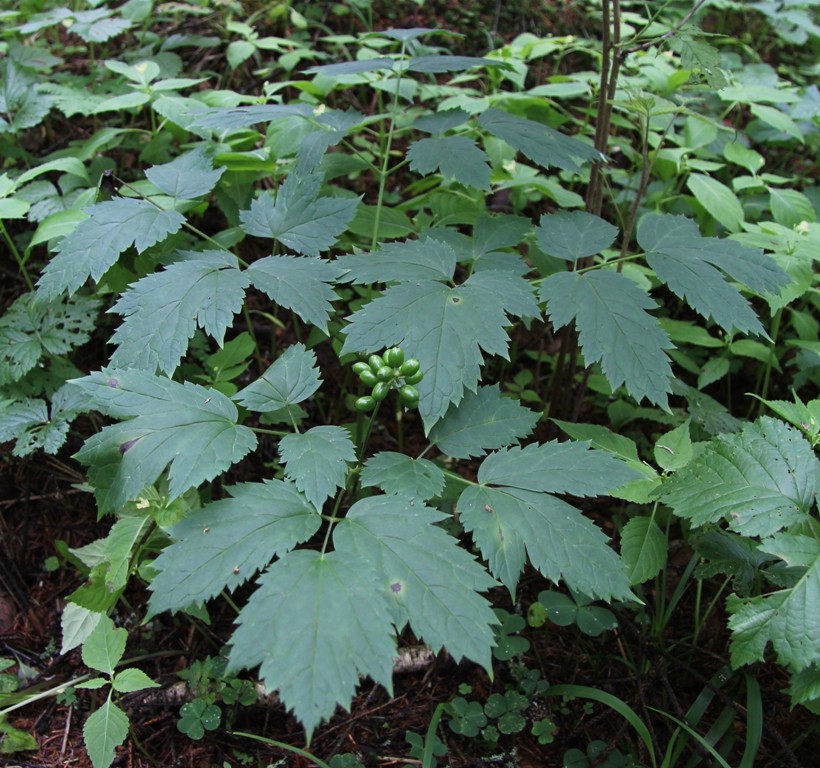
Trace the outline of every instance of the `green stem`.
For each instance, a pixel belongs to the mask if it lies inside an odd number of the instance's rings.
[[[25,264],[20,253],[2,221],[0,219],[0,231],[16,261],[21,274],[29,290],[30,291],[34,291],[34,285],[25,267]]]
[[[310,761],[320,768],[332,768],[319,758],[308,752],[299,748],[276,740],[245,732],[233,731],[231,735],[252,739],[293,753]]]
[[[771,373],[776,357],[776,344],[782,319],[783,308],[781,307],[776,312],[772,321],[771,336],[772,341],[764,373],[760,397],[767,400],[771,377]],[[760,416],[765,406],[761,400],[756,400],[756,406]]]

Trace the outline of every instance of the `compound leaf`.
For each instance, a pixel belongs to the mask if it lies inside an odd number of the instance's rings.
[[[294,170],[280,187],[275,200],[270,194],[263,194],[252,202],[250,209],[240,213],[242,228],[248,234],[277,240],[287,247],[305,255],[316,256],[331,247],[353,218],[361,198],[318,197],[324,178],[319,171],[298,172]]]
[[[212,599],[224,589],[232,591],[273,559],[293,549],[295,545],[308,539],[318,530],[321,520],[316,511],[291,483],[278,480],[266,480],[261,483],[244,483],[226,489],[230,497],[208,504],[171,528],[169,532],[174,542],[163,550],[151,567],[159,572],[151,582],[150,614],[167,610],[177,610]]]
[[[368,459],[361,475],[361,483],[363,487],[379,487],[387,494],[405,496],[410,499],[427,500],[438,496],[444,488],[445,478],[443,471],[429,460],[423,459],[413,459],[401,453],[383,451]]]
[[[613,389],[623,384],[636,400],[646,397],[653,402],[666,407],[672,370],[664,350],[673,346],[656,319],[645,311],[656,306],[648,295],[626,276],[608,269],[582,274],[567,272],[550,275],[542,284],[540,297],[548,303],[547,310],[555,327],[559,329],[575,319],[586,364],[600,362],[603,372]]]
[[[296,550],[285,554],[258,580],[259,586],[237,618],[238,628],[233,634],[229,662],[229,670],[260,665],[260,674],[268,690],[276,690],[287,707],[293,710],[306,729],[308,741],[319,722],[332,716],[337,704],[348,709],[361,675],[368,676],[392,691],[392,660],[396,650],[389,605],[385,594],[374,587],[373,571],[366,561],[338,551],[324,554],[309,550]]]
[[[124,316],[124,321],[110,339],[118,348],[111,357],[111,365],[116,368],[137,368],[154,372],[157,368],[169,374],[173,373],[187,349],[189,341],[198,325],[222,345],[226,330],[242,307],[249,280],[247,274],[240,271],[236,257],[226,251],[180,252],[185,260],[173,263],[160,272],[146,276],[131,286],[120,298],[111,310]]]
[[[617,228],[599,217],[582,211],[560,211],[556,213],[543,215],[536,230],[536,241],[541,250],[548,254],[574,263],[579,259],[594,255],[609,247],[613,242],[618,232]]]
[[[225,169],[223,168],[214,169],[211,160],[207,157],[205,147],[201,146],[176,158],[169,163],[153,167],[147,170],[145,175],[156,187],[166,194],[178,199],[189,199],[199,197],[210,192],[219,180]]]
[[[527,557],[544,576],[557,584],[562,577],[570,588],[587,595],[604,599],[632,599],[624,567],[618,556],[607,544],[607,537],[575,508],[549,494],[503,486],[493,487],[483,485],[467,487],[457,502],[457,510],[465,529],[469,531],[489,564],[491,571],[513,594]]]
[[[334,531],[334,547],[352,562],[358,559],[372,564],[375,570],[373,587],[390,602],[394,625],[400,632],[408,622],[414,633],[437,651],[444,645],[458,661],[463,655],[480,664],[489,672],[491,668],[492,627],[497,619],[489,603],[477,593],[488,589],[496,583],[470,554],[458,545],[457,541],[434,523],[445,518],[444,514],[409,500],[394,496],[376,496],[357,501]]]
[[[65,291],[72,295],[90,276],[97,282],[106,271],[115,264],[121,253],[133,245],[139,253],[179,230],[184,222],[183,216],[175,211],[164,211],[145,200],[121,198],[92,205],[84,211],[90,216],[83,221],[57,245],[58,254],[47,264],[38,283],[38,294],[45,299],[52,298]]]
[[[440,73],[462,71],[479,66],[510,68],[509,64],[501,60],[479,57],[452,55],[426,55],[412,57],[407,64],[407,70],[425,73]]]
[[[766,336],[765,331],[753,310],[737,289],[727,282],[722,272],[755,292],[776,294],[792,280],[775,262],[760,250],[747,247],[733,240],[702,237],[695,223],[683,216],[648,214],[641,219],[637,232],[638,242],[646,252],[648,262],[658,276],[674,292],[705,318],[713,318],[716,323],[729,332],[734,328],[740,331]]]
[[[128,732],[129,721],[125,712],[113,703],[110,694],[105,702],[93,713],[88,717],[83,728],[83,736],[87,751],[94,768],[107,768],[114,761],[116,748],[124,742]]]
[[[135,499],[145,486],[155,482],[167,466],[170,498],[176,498],[188,489],[211,479],[242,458],[256,446],[256,439],[251,429],[237,424],[238,414],[235,405],[223,393],[188,382],[181,384],[145,371],[108,369],[73,381],[85,395],[88,407],[113,417],[128,420],[107,427],[89,439],[76,456],[83,463],[90,465],[89,475],[92,481],[101,513],[116,509],[127,501]]]
[[[279,305],[291,309],[307,323],[317,326],[326,334],[328,317],[334,311],[331,302],[338,298],[331,286],[342,272],[338,265],[321,259],[283,255],[267,257],[254,262],[246,272],[253,286],[265,293]]]
[[[820,489],[820,464],[810,445],[798,430],[770,417],[763,417],[752,424],[748,424],[736,434],[721,435],[711,440],[695,458],[666,481],[660,492],[661,497],[679,516],[687,518],[694,527],[726,520],[729,529],[746,536],[770,536],[787,527],[805,520]]]
[[[38,301],[35,293],[26,293],[19,297],[0,318],[0,386],[17,381],[34,368],[42,357],[63,355],[86,342],[95,328],[97,315],[101,301],[82,296],[78,296],[46,302]]]
[[[506,446],[530,433],[540,418],[537,414],[521,406],[517,399],[502,397],[498,384],[486,387],[479,387],[475,393],[468,392],[457,406],[450,406],[442,419],[436,423],[430,431],[429,438],[443,453],[455,458],[467,458],[483,455],[486,451]]]
[[[417,387],[421,396],[419,407],[427,431],[445,413],[449,405],[461,401],[465,388],[475,392],[483,357],[482,352],[507,356],[508,339],[503,327],[509,324],[506,314],[535,315],[537,310],[530,284],[514,273],[488,270],[471,275],[463,284],[453,287],[427,280],[394,286],[349,317],[350,323],[345,331],[347,335],[342,352],[374,352],[398,344],[420,361],[424,377]]]
[[[796,671],[804,670],[816,662],[820,655],[820,542],[809,536],[783,534],[763,543],[759,549],[776,556],[793,566],[801,566],[806,569],[793,587],[764,595],[745,599],[731,594],[727,602],[730,618],[727,626],[732,630],[731,659],[734,667],[763,659],[766,646],[771,642],[780,663]]]
[[[490,169],[488,157],[473,140],[463,136],[427,137],[416,141],[408,148],[407,157],[410,161],[410,169],[423,174],[429,174],[438,171],[446,178],[454,180],[466,186],[488,190],[490,185]]]
[[[327,425],[313,428],[304,433],[287,435],[280,441],[279,450],[282,461],[286,464],[285,472],[287,477],[293,480],[298,488],[317,509],[321,509],[324,502],[336,489],[344,486],[348,470],[347,463],[356,461],[355,447],[347,430],[338,426]]]
[[[513,115],[498,109],[490,108],[481,114],[478,121],[483,128],[522,153],[531,160],[545,168],[554,166],[564,170],[577,172],[581,170],[579,163],[595,160],[606,160],[605,156],[590,145],[573,138],[568,137],[541,123]]]
[[[426,234],[419,239],[386,244],[374,252],[341,256],[335,263],[348,272],[344,275],[343,280],[360,284],[370,284],[376,282],[410,282],[422,280],[450,280],[453,276],[456,264],[456,253],[450,245],[430,234]]]
[[[291,346],[267,369],[263,375],[235,395],[234,398],[247,408],[257,412],[271,412],[294,405],[310,397],[319,387],[321,383],[318,371],[315,367],[317,363],[315,353],[307,350],[303,344],[298,343]]]

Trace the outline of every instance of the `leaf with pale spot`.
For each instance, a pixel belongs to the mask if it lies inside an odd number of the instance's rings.
[[[227,488],[230,497],[206,505],[169,530],[173,543],[164,549],[151,566],[159,573],[151,580],[149,610],[152,615],[165,610],[181,610],[193,604],[201,604],[217,595],[224,589],[232,592],[277,556],[281,556],[309,538],[318,530],[321,520],[316,511],[291,483],[278,480],[267,480],[261,483],[245,483]]]
[[[478,593],[495,586],[494,580],[457,541],[434,523],[446,518],[444,514],[413,501],[394,496],[376,496],[358,501],[335,529],[333,537],[335,548],[352,562],[358,559],[373,564],[374,576],[373,589],[388,599],[396,627],[400,630],[409,623],[414,633],[436,651],[445,646],[456,660],[466,657],[480,664],[489,671],[491,667],[492,628],[498,621],[487,600]]]
[[[144,371],[107,369],[73,381],[87,399],[88,407],[124,421],[104,428],[88,440],[75,457],[90,466],[89,474],[101,513],[115,510],[128,501],[136,498],[146,485],[153,483],[168,468],[168,495],[172,499],[225,471],[256,446],[256,438],[249,428],[237,424],[238,412],[232,401],[220,392],[187,382],[183,384]]]

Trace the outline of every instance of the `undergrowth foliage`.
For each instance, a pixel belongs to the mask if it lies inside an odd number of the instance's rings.
[[[257,98],[226,90],[192,90],[207,79],[181,77],[172,49],[147,36],[138,54],[104,62],[111,92],[83,106],[73,84],[38,77],[49,66],[26,59],[26,36],[73,18],[69,31],[90,43],[107,41],[145,19],[133,1],[119,11],[48,11],[19,25],[3,65],[0,132],[7,147],[56,109],[66,115],[105,115],[124,108],[150,120],[140,173],[126,181],[99,153],[123,143],[127,128],[107,127],[25,171],[0,175],[2,233],[26,280],[39,245],[50,247],[39,277],[0,317],[0,435],[18,456],[60,449],[76,416],[95,410],[107,420],[77,451],[101,514],[117,518],[105,540],[75,553],[88,574],[65,613],[63,650],[116,642],[116,659],[88,664],[110,676],[112,691],[122,691],[124,672],[115,673],[125,638],[107,619],[132,577],[149,583],[149,616],[171,611],[202,616],[206,605],[250,582],[254,587],[229,638],[228,672],[252,667],[311,733],[340,706],[348,708],[362,676],[391,689],[398,639],[406,629],[427,646],[480,664],[490,675],[499,622],[487,592],[502,584],[513,597],[526,564],[581,597],[638,606],[642,584],[664,568],[667,540],[657,518],[665,508],[686,524],[705,571],[733,577],[728,607],[734,667],[764,659],[768,645],[792,675],[791,701],[818,707],[820,584],[818,401],[767,401],[770,372],[788,363],[775,344],[788,319],[800,360],[789,387],[817,381],[817,322],[810,320],[818,231],[810,198],[760,170],[764,159],[722,123],[689,107],[687,93],[741,105],[756,97],[740,70],[719,69],[715,49],[682,33],[673,38],[679,58],[632,49],[626,86],[610,96],[621,129],[632,121],[643,148],[618,148],[651,167],[611,171],[618,216],[608,222],[575,192],[613,160],[606,138],[594,145],[558,100],[589,95],[594,72],[527,88],[528,64],[552,50],[528,37],[483,57],[450,55],[433,46],[440,30],[398,28],[360,37],[353,60],[310,66],[300,79],[268,83]],[[741,360],[758,360],[766,374],[758,396],[782,417],[741,421],[700,390],[740,369]],[[759,121],[754,141],[814,141],[818,129],[768,105],[804,98],[771,71],[773,98],[750,104]],[[594,423],[577,423],[581,397],[604,398],[613,425],[641,417],[666,425],[648,464],[633,440]],[[107,764],[126,734],[125,716],[109,697],[85,733],[95,766]],[[556,333],[561,352],[532,354],[558,384],[514,385],[524,330],[536,337]],[[579,510],[579,498],[608,495],[629,505],[618,554],[602,530]],[[95,333],[111,346],[106,366],[85,376],[71,354]],[[276,452],[265,476],[234,483],[238,466],[254,451]],[[715,176],[714,153],[750,174],[732,190]],[[234,69],[264,46],[245,29],[247,41],[228,56]],[[534,440],[547,415],[571,440]],[[27,216],[38,228],[16,242],[10,224]],[[562,410],[553,394],[567,379],[577,396]],[[512,203],[505,214],[488,208],[488,195],[505,192]],[[774,221],[748,214],[760,198],[769,198]],[[372,449],[378,424],[386,427],[393,450]],[[701,93],[697,73],[720,81],[718,92]],[[669,78],[664,94],[648,93],[660,73]],[[117,189],[108,200],[96,183],[100,175]]]

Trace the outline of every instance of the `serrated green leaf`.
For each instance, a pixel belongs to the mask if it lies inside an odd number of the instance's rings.
[[[360,198],[318,197],[324,178],[319,171],[300,173],[294,170],[281,186],[275,200],[270,194],[263,194],[252,202],[250,210],[239,212],[243,230],[251,235],[274,239],[302,254],[316,256],[331,247],[346,228],[355,214]]]
[[[816,220],[816,214],[813,205],[807,196],[795,189],[780,189],[776,187],[769,186],[770,204],[772,215],[777,223],[790,228],[798,226],[804,221],[812,222]]]
[[[731,594],[726,604],[730,614],[728,625],[732,631],[731,650],[732,666],[736,667],[764,659],[766,646],[771,642],[780,663],[797,671],[808,668],[820,658],[820,542],[810,537],[783,534],[762,546],[764,550],[788,561],[798,550],[800,564],[805,566],[805,571],[792,588],[780,590],[766,595],[743,599]]]
[[[638,242],[647,254],[647,261],[674,293],[686,301],[693,309],[706,318],[713,318],[722,328],[766,336],[765,332],[753,310],[741,294],[724,279],[721,271],[756,292],[777,293],[792,280],[774,261],[759,250],[745,247],[732,240],[701,237],[696,224],[683,216],[648,214],[639,221],[637,236]]]
[[[678,515],[687,519],[695,526],[727,521],[729,529],[747,536],[770,536],[787,527],[805,520],[820,486],[820,463],[808,443],[798,430],[770,417],[764,417],[752,424],[747,424],[738,434],[717,436],[692,461],[665,482],[660,492],[661,497]]]
[[[371,563],[374,569],[372,588],[389,601],[395,626],[400,632],[408,622],[414,632],[436,651],[445,645],[456,660],[466,657],[480,664],[489,672],[491,667],[492,628],[498,621],[488,602],[478,594],[496,584],[486,571],[446,531],[432,524],[445,518],[444,514],[409,500],[394,496],[377,496],[357,501],[334,531],[333,538],[336,550],[345,554],[349,562],[360,560]]]
[[[91,467],[89,471],[101,513],[115,509],[138,495],[146,485],[154,483],[167,466],[169,482],[168,494],[172,499],[214,477],[242,458],[256,446],[256,437],[250,429],[237,424],[238,415],[235,405],[222,393],[187,382],[182,384],[143,371],[107,369],[73,381],[86,396],[89,408],[94,408],[110,416],[128,420],[105,428],[88,440],[76,456]]]
[[[223,131],[230,131],[252,126],[256,124],[295,116],[306,117],[312,114],[313,108],[306,104],[255,104],[228,108],[220,107],[209,108],[198,111],[191,115],[192,127]]]
[[[278,305],[291,309],[307,323],[317,326],[326,334],[328,317],[334,311],[331,302],[339,298],[331,287],[342,271],[337,264],[318,259],[283,255],[264,258],[253,263],[246,272],[253,286],[266,293]]]
[[[115,691],[122,693],[128,693],[151,688],[159,687],[159,683],[155,682],[145,673],[141,670],[134,668],[128,668],[116,674],[113,680],[112,686]]]
[[[417,386],[421,396],[419,409],[427,431],[445,413],[450,404],[460,402],[466,389],[475,391],[483,358],[482,351],[507,357],[508,340],[504,327],[509,323],[505,313],[533,316],[537,314],[537,308],[529,282],[510,272],[488,270],[471,275],[463,284],[453,288],[434,281],[421,281],[394,286],[350,317],[342,352],[375,352],[399,344],[409,354],[420,360],[424,378]]]
[[[16,133],[39,124],[49,112],[53,102],[50,96],[42,91],[36,79],[31,74],[16,66],[13,60],[7,58],[0,70],[0,116],[0,134],[8,132]]]
[[[713,178],[702,174],[691,173],[688,177],[686,182],[689,189],[707,213],[713,217],[731,232],[736,232],[740,231],[745,218],[742,206],[736,195],[725,185]]]
[[[624,527],[621,533],[621,557],[626,567],[630,584],[634,585],[642,583],[656,576],[667,562],[667,538],[651,517],[641,517],[631,518]]]
[[[207,156],[205,146],[200,146],[195,149],[180,156],[168,163],[152,167],[145,172],[146,177],[159,189],[166,194],[176,199],[189,199],[199,197],[211,191],[222,175],[225,169],[221,168],[214,169],[211,159]]]
[[[123,655],[127,640],[127,630],[115,627],[112,620],[106,616],[103,616],[83,643],[82,650],[83,662],[89,667],[109,675],[113,675],[116,667]]]
[[[28,399],[14,403],[4,408],[0,405],[0,442],[15,439],[16,443],[12,453],[16,456],[25,456],[41,449],[48,454],[56,454],[65,442],[70,424],[80,411],[85,410],[85,404],[77,391],[70,384],[64,384],[54,393],[50,407],[47,413],[46,402]]]
[[[596,160],[601,161],[607,158],[590,145],[566,136],[539,122],[515,116],[501,110],[491,108],[482,113],[478,121],[483,128],[523,153],[529,159],[545,168],[554,166],[567,171],[579,172],[581,168],[580,163]]]
[[[519,577],[528,556],[531,563],[547,578],[557,583],[563,579],[570,588],[591,596],[603,599],[632,599],[627,576],[618,555],[607,545],[607,537],[575,508],[551,495],[517,488],[480,486],[469,486],[461,495],[457,503],[457,510],[463,525],[471,535],[489,564],[491,572],[514,594]]]
[[[316,511],[291,483],[278,480],[266,480],[261,483],[245,483],[225,489],[231,497],[206,505],[169,530],[174,542],[163,550],[151,566],[158,572],[151,583],[150,613],[155,614],[165,610],[180,610],[192,604],[200,604],[214,597],[224,589],[232,592],[277,556],[281,556],[309,538],[318,530],[321,520]]]
[[[450,245],[435,236],[435,232],[427,233],[417,240],[410,240],[382,245],[377,251],[341,256],[334,263],[346,271],[343,280],[359,284],[368,284],[376,282],[412,282],[422,280],[451,280],[456,266],[456,254]]]
[[[115,758],[115,749],[124,742],[128,732],[129,721],[127,715],[113,703],[109,694],[105,702],[93,713],[88,717],[83,728],[83,734],[87,752],[94,768],[108,768]]]
[[[473,230],[473,239],[472,243],[473,257],[477,266],[497,254],[498,249],[517,247],[532,229],[532,223],[528,218],[510,215],[480,215],[476,221]]]
[[[108,567],[105,579],[109,591],[114,592],[124,588],[130,574],[130,570],[133,566],[132,555],[133,548],[141,539],[144,533],[150,524],[149,518],[141,516],[123,516],[115,523],[104,540],[104,552]]]
[[[752,114],[763,122],[778,131],[780,131],[804,143],[803,133],[799,126],[784,112],[780,109],[756,103],[752,103],[749,108]]]
[[[317,74],[325,76],[333,77],[341,75],[360,74],[383,70],[392,70],[395,62],[391,58],[383,57],[369,59],[337,63],[326,65],[319,65],[308,68],[304,70],[304,74]]]
[[[489,157],[477,146],[476,142],[464,136],[445,136],[447,137],[423,138],[410,145],[407,152],[407,158],[410,162],[410,169],[423,174],[429,174],[438,171],[447,179],[452,179],[466,186],[486,190],[490,187],[490,172]]]
[[[111,337],[110,342],[118,346],[109,363],[116,368],[136,368],[152,372],[158,368],[169,375],[173,373],[187,350],[189,341],[199,326],[222,345],[226,329],[232,324],[234,315],[241,311],[250,277],[239,270],[236,257],[226,251],[179,252],[184,260],[171,264],[162,271],[142,278],[125,291],[110,311],[124,316],[123,322]]]
[[[599,362],[610,386],[614,389],[623,384],[636,400],[647,399],[666,408],[672,370],[665,350],[673,346],[656,319],[646,311],[657,306],[647,294],[623,274],[607,270],[591,272],[583,275],[573,272],[552,274],[542,282],[540,297],[548,303],[547,311],[555,327],[560,328],[575,320],[581,347],[587,364]]]
[[[297,487],[317,509],[321,510],[325,500],[345,484],[348,468],[347,464],[356,461],[355,447],[347,430],[341,427],[328,425],[315,427],[304,433],[287,435],[280,440],[279,451],[282,460],[286,467],[285,472],[287,477],[294,481]]]
[[[406,65],[408,71],[427,73],[440,73],[462,71],[480,66],[510,68],[509,64],[499,59],[491,59],[480,57],[449,55],[425,55],[412,57]]]
[[[87,11],[81,11],[73,13],[74,23],[70,25],[69,30],[83,39],[86,43],[105,42],[131,27],[132,23],[127,19],[113,16],[113,11],[103,8],[97,8]]]
[[[48,263],[38,283],[38,295],[46,299],[54,298],[65,291],[72,294],[90,277],[96,281],[117,262],[120,254],[132,246],[141,252],[179,230],[184,222],[183,216],[175,211],[163,211],[145,200],[120,198],[93,205],[86,209],[89,218],[81,222],[76,229],[59,243],[56,256]]]
[[[518,400],[501,396],[498,384],[480,388],[474,393],[468,392],[457,406],[450,406],[443,418],[434,425],[429,434],[430,443],[434,444],[444,453],[455,458],[467,458],[483,455],[486,451],[507,446],[518,439],[525,437],[532,431],[539,418],[538,414],[521,406]]]
[[[103,617],[103,613],[95,612],[69,601],[65,606],[61,617],[62,639],[60,654],[62,655],[79,646],[87,639]]]
[[[51,357],[63,355],[86,342],[96,326],[97,314],[102,302],[98,300],[82,296],[48,302],[38,301],[35,293],[26,293],[19,297],[0,318],[0,386],[17,381],[34,368],[43,355]]]
[[[387,494],[405,496],[409,498],[424,501],[438,496],[444,488],[445,478],[443,471],[433,463],[425,459],[413,459],[403,454],[383,450],[369,459],[364,466],[361,476],[362,487],[378,487]]]
[[[298,343],[291,346],[267,369],[263,375],[235,395],[234,399],[250,410],[258,412],[271,412],[294,405],[305,400],[318,390],[321,383],[319,375],[315,353],[307,350],[303,344]]]
[[[790,695],[792,707],[801,704],[807,705],[814,704],[813,712],[817,715],[818,711],[817,703],[820,698],[820,663],[816,663],[798,672],[792,674],[788,691]]]
[[[712,46],[705,40],[702,32],[692,27],[688,27],[679,31],[669,39],[670,47],[681,56],[681,66],[685,69],[700,72],[704,77],[711,88],[717,90],[728,85],[726,77],[719,67],[721,54],[719,50]]]
[[[392,691],[392,661],[396,648],[389,605],[385,594],[373,586],[373,569],[367,562],[343,552],[320,553],[308,550],[296,550],[283,555],[259,580],[259,586],[237,618],[238,628],[233,634],[229,670],[260,665],[260,674],[268,690],[277,690],[284,703],[304,725],[309,740],[317,725],[332,715],[338,705],[348,709],[360,675],[369,677]]]
[[[477,477],[481,484],[498,484],[531,491],[553,493],[571,493],[576,496],[592,496],[604,494],[628,481],[635,479],[638,473],[623,462],[604,452],[590,449],[587,443],[551,441],[543,444],[534,443],[522,448],[517,446],[496,451],[483,460]]]
[[[436,135],[440,135],[461,125],[470,118],[470,114],[459,108],[454,108],[431,114],[424,115],[416,120],[413,124],[413,127],[419,130]]]
[[[734,591],[741,596],[747,596],[758,573],[760,568],[769,558],[758,549],[758,541],[719,529],[712,529],[695,533],[691,540],[695,550],[702,559],[695,572],[697,578],[709,578],[717,574],[726,574],[733,578]]]
[[[613,242],[618,233],[618,229],[599,217],[582,211],[561,211],[543,215],[535,231],[537,244],[545,253],[574,263],[579,259],[594,255],[609,247]]]

